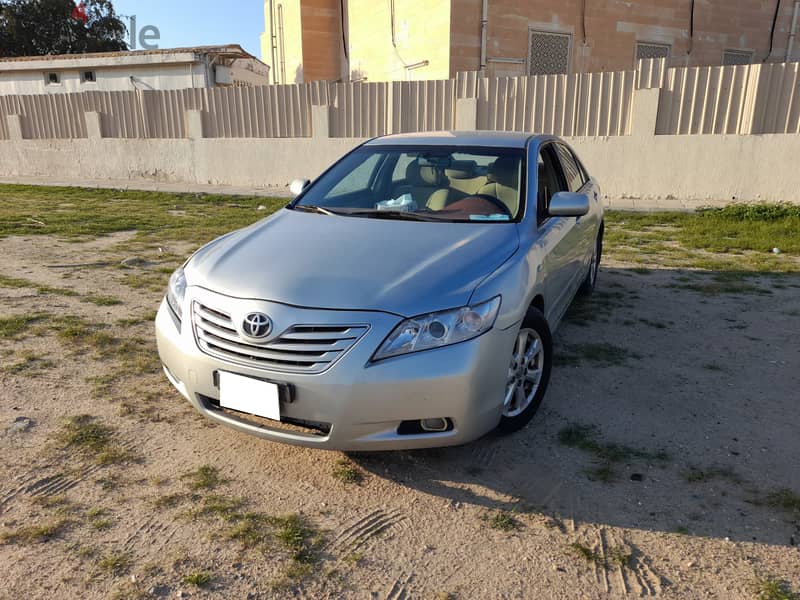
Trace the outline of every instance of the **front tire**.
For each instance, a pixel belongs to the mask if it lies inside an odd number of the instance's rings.
[[[526,314],[515,342],[510,361],[501,419],[497,427],[497,433],[506,434],[519,430],[530,421],[538,409],[546,392],[549,381],[552,364],[552,337],[547,321],[538,309],[531,307]]]

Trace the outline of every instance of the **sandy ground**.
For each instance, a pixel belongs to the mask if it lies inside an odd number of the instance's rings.
[[[601,270],[598,293],[565,321],[556,335],[557,364],[542,408],[527,428],[507,438],[489,437],[467,446],[428,451],[349,455],[362,481],[350,484],[333,475],[343,454],[271,444],[209,423],[194,413],[157,371],[123,378],[98,393],[96,377],[113,375],[127,357],[81,350],[47,333],[0,340],[0,450],[0,534],[66,517],[68,525],[49,541],[0,543],[1,598],[197,597],[202,598],[607,598],[612,597],[753,598],[756,578],[772,575],[800,589],[800,514],[762,502],[775,489],[800,490],[800,293],[800,277],[751,281],[766,293],[705,295],[683,286],[697,278],[682,271],[661,269],[645,272],[612,262]],[[154,349],[152,322],[120,327],[118,320],[149,315],[160,302],[160,293],[125,284],[132,269],[118,269],[126,234],[74,244],[44,237],[0,239],[0,274],[77,291],[79,297],[37,292],[34,288],[0,288],[1,317],[39,312],[74,315],[109,324],[115,335],[145,339]],[[227,537],[224,520],[190,515],[210,493],[245,499],[249,509],[275,515],[300,512],[325,536],[307,578],[285,581],[287,558],[278,550],[248,549]],[[115,428],[120,445],[141,460],[106,466],[58,446],[64,418],[84,412]],[[604,471],[593,453],[560,443],[559,432],[574,424],[592,426],[599,443],[625,445],[641,452],[628,452]],[[208,463],[228,480],[212,491],[189,495],[184,474]],[[52,362],[37,370],[8,371],[26,353]],[[81,299],[86,294],[114,296],[123,304],[98,307]],[[185,575],[197,571],[209,572],[211,580],[203,589],[185,582]],[[23,432],[12,425],[21,416],[33,420]],[[510,515],[511,530],[499,529],[500,515]],[[109,557],[124,557],[117,568],[109,567]],[[648,455],[663,450],[668,456],[662,460]]]

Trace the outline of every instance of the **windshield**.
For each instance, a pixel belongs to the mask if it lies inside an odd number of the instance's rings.
[[[455,222],[507,222],[517,220],[522,211],[521,193],[524,157],[522,149],[486,148],[462,148],[434,146],[363,146],[345,157],[325,174],[291,206],[296,209],[344,216]]]

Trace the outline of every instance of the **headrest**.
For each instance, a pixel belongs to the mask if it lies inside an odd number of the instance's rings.
[[[415,186],[443,186],[445,178],[441,170],[434,166],[420,166],[418,160],[414,160],[407,166],[406,173],[406,178],[409,184]]]
[[[519,176],[519,158],[511,156],[499,156],[488,169],[487,177],[488,181],[497,183],[512,188],[517,189]]]
[[[470,179],[474,178],[477,165],[476,161],[466,160],[455,160],[450,163],[450,166],[446,168],[444,172],[447,177],[453,179]]]

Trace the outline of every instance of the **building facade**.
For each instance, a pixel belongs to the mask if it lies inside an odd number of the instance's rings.
[[[94,91],[164,90],[238,85],[265,85],[269,83],[269,67],[236,45],[136,51],[39,56],[0,59],[0,95],[58,93]]]
[[[490,76],[608,71],[632,68],[638,58],[666,58],[669,66],[691,66],[777,62],[800,59],[800,40],[795,40],[800,26],[800,0],[614,0],[595,2],[584,0],[328,0],[265,0],[265,31],[262,35],[262,61],[273,68],[274,83],[298,83],[316,80],[375,81],[449,78],[459,71],[481,71]]]

